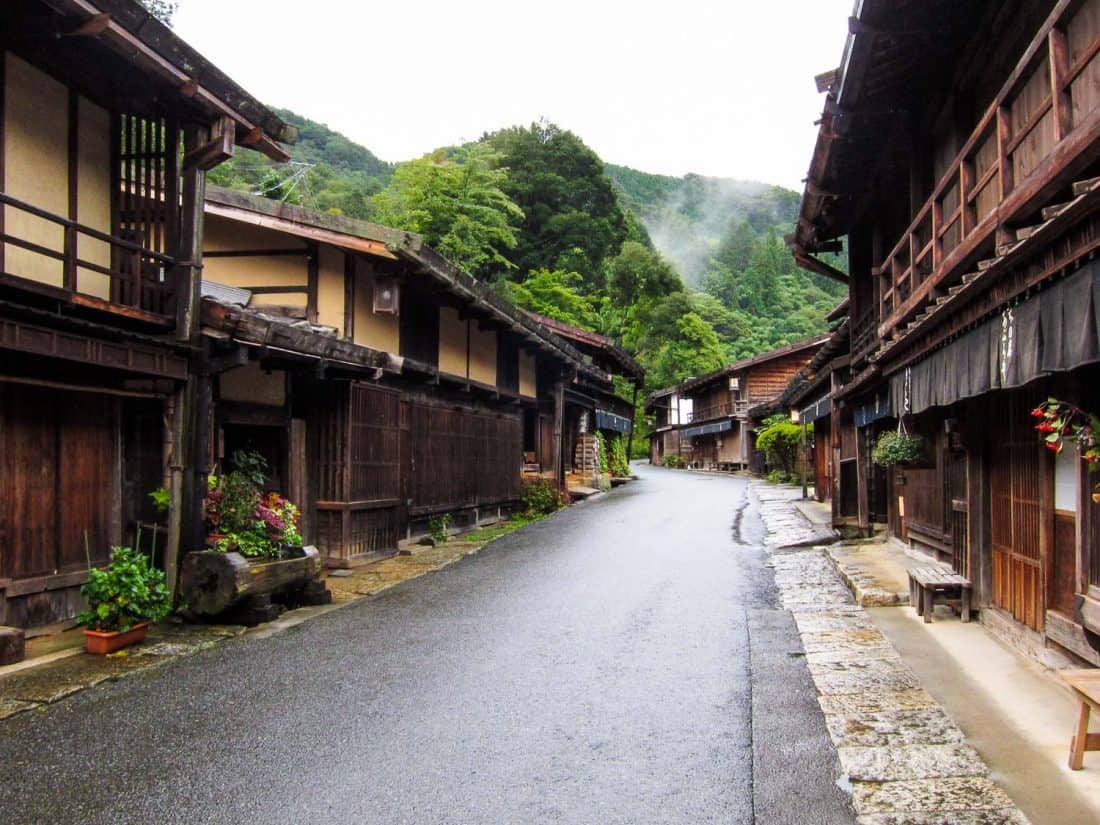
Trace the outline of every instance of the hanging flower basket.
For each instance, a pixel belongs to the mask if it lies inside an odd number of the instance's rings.
[[[899,465],[904,466],[924,463],[927,459],[928,453],[928,446],[926,441],[922,436],[901,432],[887,431],[880,436],[872,453],[872,460],[875,464],[886,467]]]

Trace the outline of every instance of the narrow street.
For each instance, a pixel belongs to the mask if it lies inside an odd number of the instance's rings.
[[[837,768],[790,615],[775,608],[771,572],[764,567],[760,518],[748,508],[745,480],[645,467],[640,481],[559,514],[450,567],[277,635],[253,634],[116,684],[100,686],[39,712],[13,718],[0,729],[0,805],[5,823],[437,822],[826,823],[851,821],[846,795],[836,786]]]

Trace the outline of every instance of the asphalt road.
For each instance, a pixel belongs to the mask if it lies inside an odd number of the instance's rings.
[[[437,573],[266,638],[247,636],[112,685],[94,688],[40,712],[19,715],[0,726],[0,821],[7,823],[710,823],[836,823],[852,821],[790,615],[776,609],[760,543],[762,527],[747,505],[744,480],[642,467],[642,480],[556,515]]]

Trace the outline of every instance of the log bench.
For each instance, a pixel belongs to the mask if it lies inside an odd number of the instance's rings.
[[[968,579],[954,572],[934,567],[920,567],[907,569],[910,592],[910,600],[919,615],[923,617],[925,623],[931,623],[934,603],[958,604],[962,622],[970,622],[972,585]]]
[[[1082,770],[1085,751],[1100,750],[1100,733],[1088,733],[1091,710],[1100,711],[1100,669],[1065,670],[1059,673],[1079,703],[1078,720],[1071,740],[1068,764],[1071,770]]]

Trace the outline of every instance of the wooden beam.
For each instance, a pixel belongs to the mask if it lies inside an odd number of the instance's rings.
[[[233,156],[235,145],[235,125],[232,119],[228,117],[221,117],[212,127],[209,140],[205,143],[184,154],[183,161],[183,170],[191,170],[208,171]]]
[[[309,249],[305,247],[300,248],[262,249],[252,249],[204,251],[204,257],[209,258],[265,257],[274,257],[297,256],[304,257],[309,254]]]
[[[794,256],[797,264],[804,269],[838,282],[848,285],[850,281],[849,277],[839,270],[832,266],[804,252],[796,250]]]
[[[109,13],[104,12],[94,15],[61,36],[76,37],[94,37],[103,33],[108,27],[111,21],[111,17]]]

